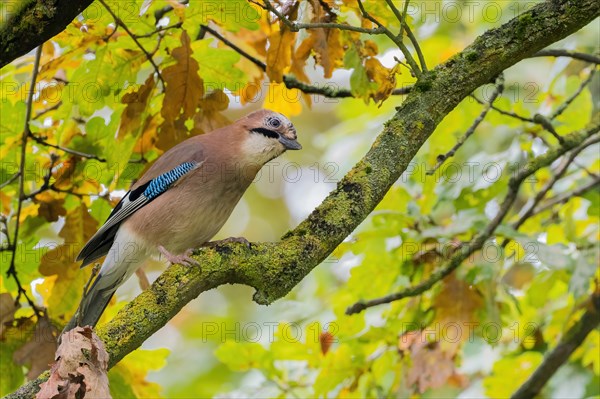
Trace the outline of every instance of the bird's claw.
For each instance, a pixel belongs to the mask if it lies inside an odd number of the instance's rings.
[[[193,252],[193,249],[186,250],[183,254],[177,255],[172,254],[162,246],[158,247],[160,253],[172,264],[181,264],[187,266],[199,266],[199,262],[190,256]]]

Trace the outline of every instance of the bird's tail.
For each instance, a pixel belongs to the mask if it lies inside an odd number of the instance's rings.
[[[142,262],[142,259],[129,259],[121,253],[109,253],[105,259],[98,275],[93,283],[84,295],[75,314],[63,330],[64,333],[78,326],[90,326],[95,327],[102,314],[107,306],[118,287],[137,269]]]
[[[98,285],[100,283],[103,276],[99,275],[89,290],[85,293],[75,314],[65,327],[63,333],[72,329],[78,326],[95,326],[103,313],[115,292],[117,287],[113,289],[105,288],[99,288]]]

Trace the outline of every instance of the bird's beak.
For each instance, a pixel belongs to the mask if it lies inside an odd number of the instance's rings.
[[[303,149],[301,145],[298,141],[294,139],[290,139],[284,136],[280,135],[279,137],[279,141],[286,149],[291,150],[298,150]]]

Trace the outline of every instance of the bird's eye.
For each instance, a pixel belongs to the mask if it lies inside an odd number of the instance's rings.
[[[277,118],[270,118],[268,119],[267,120],[267,125],[271,128],[277,129],[278,128],[281,126],[281,121]]]

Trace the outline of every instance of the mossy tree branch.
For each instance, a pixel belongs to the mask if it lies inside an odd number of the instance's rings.
[[[476,88],[491,81],[505,69],[556,41],[578,30],[597,17],[600,12],[600,4],[593,0],[565,1],[554,0],[539,4],[501,27],[488,31],[460,53],[423,76],[392,118],[387,123],[370,150],[338,184],[337,188],[299,226],[282,237],[281,242],[253,244],[250,249],[238,243],[210,249],[202,249],[195,255],[202,267],[196,268],[174,265],[161,275],[153,285],[125,307],[112,321],[98,329],[98,334],[105,342],[113,365],[160,328],[186,304],[203,292],[226,283],[243,283],[257,288],[253,299],[260,304],[268,304],[284,296],[335,249],[378,204],[443,118]]]
[[[65,29],[68,24],[93,2],[93,0],[23,0],[19,2],[10,2],[5,5],[2,20],[7,19],[0,28],[0,69],[4,66],[40,45]]]
[[[464,50],[443,64],[422,75],[407,98],[388,122],[369,151],[338,184],[337,188],[297,227],[283,236],[280,242],[254,244],[249,248],[241,244],[230,244],[209,249],[200,249],[195,255],[202,268],[174,265],[168,269],[145,291],[121,310],[108,324],[99,327],[97,333],[105,343],[110,357],[110,366],[117,363],[168,322],[183,306],[203,292],[226,283],[243,283],[257,288],[253,299],[262,304],[268,304],[290,292],[309,272],[321,262],[368,216],[407,167],[409,163],[446,115],[479,86],[493,81],[502,71],[534,53],[580,29],[600,15],[600,4],[595,0],[549,0],[537,5],[500,27],[486,32]],[[38,378],[7,398],[29,397],[34,390],[31,385],[41,383]]]

